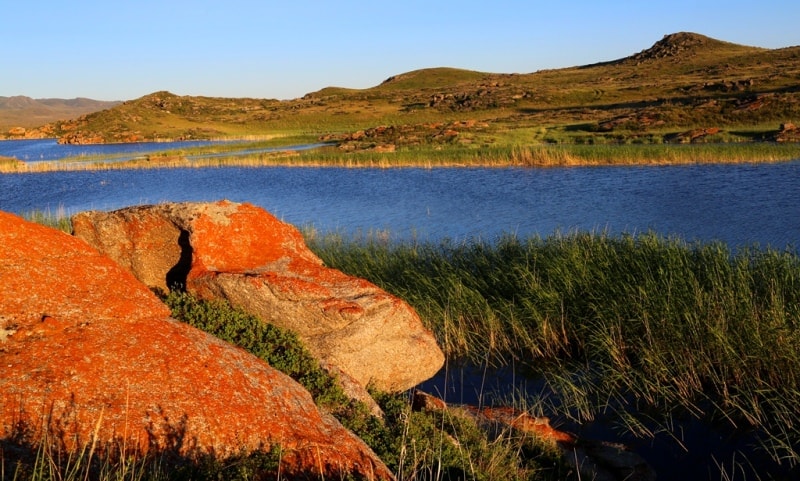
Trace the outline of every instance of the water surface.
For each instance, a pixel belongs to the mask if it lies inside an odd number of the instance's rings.
[[[224,152],[194,154],[184,155],[188,161],[221,157],[245,156],[278,151],[293,150],[297,151],[311,149],[327,145],[323,143],[270,147],[249,147],[251,142],[234,140],[216,141],[201,140],[189,141],[147,142],[75,145],[58,143],[56,139],[16,140],[0,141],[0,156],[12,157],[27,163],[36,164],[70,159],[70,162],[80,162],[83,157],[88,162],[120,162],[132,160],[150,153],[172,151],[197,147],[205,147],[223,144],[227,147]],[[241,144],[240,148],[230,149],[231,145]]]
[[[128,143],[75,145],[69,144],[58,144],[57,139],[38,139],[36,140],[10,140],[0,141],[0,156],[13,157],[26,162],[37,162],[58,160],[75,157],[84,157],[101,158],[105,156],[109,158],[120,159],[129,159],[133,157],[123,154],[133,154],[140,155],[150,152],[163,151],[169,149],[175,149],[188,148],[209,145],[214,142],[206,141],[146,142]]]
[[[399,239],[493,239],[504,233],[547,236],[557,231],[602,230],[612,233],[654,231],[691,240],[719,240],[734,246],[754,244],[778,247],[795,246],[800,238],[800,161],[770,164],[704,165],[649,167],[595,167],[528,169],[517,168],[367,169],[288,167],[185,168],[149,170],[7,174],[0,176],[0,209],[20,213],[36,210],[75,212],[94,209],[109,210],[130,205],[171,201],[210,201],[222,199],[253,203],[296,225],[311,225],[322,231],[371,232],[382,230]]]
[[[0,210],[22,213],[38,210],[71,213],[92,209],[110,210],[130,205],[171,201],[211,201],[223,199],[257,204],[295,225],[311,225],[319,230],[351,233],[385,231],[392,239],[494,239],[506,233],[546,236],[558,231],[587,230],[632,233],[650,231],[691,240],[726,242],[733,247],[753,244],[794,249],[800,239],[800,161],[770,164],[698,165],[651,167],[596,167],[525,169],[514,168],[366,169],[283,167],[244,167],[16,174],[0,174]],[[680,450],[672,435],[661,434],[654,439],[625,439],[668,479],[724,479],[717,463],[733,465],[737,449],[750,442],[696,423],[676,427],[689,451]],[[425,390],[443,395],[451,402],[481,403],[483,394],[492,391],[500,396],[538,391],[542,385],[511,370],[468,372],[453,369],[425,383]],[[619,432],[596,423],[581,427],[587,435],[620,442]]]

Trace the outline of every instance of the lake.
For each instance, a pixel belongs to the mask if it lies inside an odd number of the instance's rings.
[[[558,231],[587,230],[632,233],[650,231],[691,240],[724,242],[732,246],[756,245],[795,249],[800,239],[800,161],[768,164],[699,165],[644,167],[590,167],[523,169],[517,168],[367,169],[280,167],[244,168],[183,168],[179,169],[49,173],[0,175],[0,210],[20,213],[42,211],[73,213],[90,209],[110,210],[130,205],[171,201],[211,201],[223,198],[262,206],[284,220],[300,226],[312,226],[321,232],[336,231],[353,234],[379,233],[400,240],[420,239],[491,240],[506,233],[546,236]],[[730,464],[747,439],[732,438],[732,433],[716,431],[709,426],[685,425],[682,441],[691,451],[684,451],[665,433],[654,439],[626,439],[668,479],[721,479],[714,463]],[[541,386],[509,369],[471,373],[456,369],[444,372],[424,385],[427,391],[446,395],[450,401],[476,403],[486,394],[536,391]],[[582,431],[591,436],[607,436],[610,431],[597,423]]]
[[[372,169],[273,167],[186,168],[153,170],[0,174],[0,209],[18,213],[61,210],[69,214],[88,209],[110,210],[129,205],[170,201],[208,201],[224,199],[261,205],[284,220],[297,225],[310,225],[321,231],[367,232],[386,231],[395,239],[493,239],[504,233],[547,236],[557,231],[602,230],[612,233],[654,231],[691,240],[719,240],[735,247],[755,243],[781,248],[795,246],[800,238],[800,161],[769,164],[702,165],[647,167],[594,167],[527,169],[522,168]]]
[[[277,147],[247,148],[248,141],[209,141],[205,140],[185,141],[125,143],[105,144],[86,144],[82,145],[58,144],[57,139],[40,139],[28,140],[10,140],[0,141],[0,156],[12,157],[30,163],[52,162],[69,158],[73,161],[79,161],[82,157],[92,162],[100,160],[107,162],[119,162],[131,160],[149,153],[161,152],[222,144],[242,144],[242,149],[231,152],[198,154],[185,156],[189,161],[209,158],[238,155],[251,155],[268,152],[290,150],[304,150],[326,145],[322,143]]]

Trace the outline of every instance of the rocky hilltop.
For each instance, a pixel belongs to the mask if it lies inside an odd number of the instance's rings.
[[[739,54],[743,49],[751,48],[753,53],[766,50],[753,47],[745,47],[731,43],[725,42],[691,32],[680,32],[666,35],[651,47],[641,52],[621,60],[623,62],[632,62],[638,64],[649,61],[657,61],[661,59],[673,59],[678,61],[709,52],[719,52],[732,51]]]
[[[430,68],[395,75],[380,84],[366,89],[328,87],[290,101],[179,96],[166,92],[156,92],[109,109],[62,122],[52,123],[41,128],[67,143],[117,142],[168,139],[208,139],[250,134],[293,134],[300,130],[331,140],[346,139],[358,132],[382,127],[420,131],[399,142],[388,139],[373,139],[357,144],[344,140],[346,147],[361,150],[390,145],[381,151],[392,152],[392,148],[425,146],[432,143],[424,135],[426,125],[478,122],[489,126],[480,132],[464,131],[432,145],[437,149],[450,144],[461,146],[493,146],[522,141],[536,143],[660,143],[681,132],[699,129],[718,129],[711,141],[726,141],[725,134],[737,137],[731,141],[770,140],[756,128],[767,124],[773,132],[781,123],[800,123],[800,47],[766,49],[735,44],[688,32],[668,34],[645,50],[621,59],[580,66],[526,73],[488,73],[449,68]]]

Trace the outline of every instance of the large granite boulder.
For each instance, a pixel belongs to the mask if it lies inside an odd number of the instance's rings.
[[[387,480],[393,475],[364,443],[335,420],[317,409],[310,395],[299,384],[248,353],[169,317],[169,310],[135,277],[76,237],[0,212],[0,441],[7,445],[16,441],[35,445],[44,439],[70,451],[84,449],[90,442],[106,453],[125,449],[130,454],[161,452],[188,457],[207,455],[226,457],[268,447],[281,448],[283,472],[337,479],[350,473]]]
[[[443,364],[444,358],[433,336],[410,306],[371,283],[325,267],[320,259],[307,248],[300,232],[259,207],[223,201],[216,203],[192,203],[139,206],[111,212],[84,212],[72,217],[74,234],[115,260],[152,288],[167,289],[173,283],[183,284],[188,291],[202,298],[221,298],[258,316],[266,321],[295,332],[323,365],[364,387],[370,384],[384,391],[403,391],[433,376]]]

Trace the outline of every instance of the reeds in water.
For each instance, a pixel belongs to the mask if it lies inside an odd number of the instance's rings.
[[[341,151],[331,146],[298,152],[290,150],[239,155],[230,145],[219,157],[189,159],[185,151],[169,152],[162,155],[148,155],[141,158],[127,161],[76,159],[48,162],[26,163],[14,160],[0,163],[0,173],[35,173],[79,170],[84,171],[184,168],[260,167],[279,166],[299,167],[388,168],[414,167],[418,168],[473,167],[497,168],[502,167],[556,167],[634,165],[665,165],[707,163],[746,163],[786,161],[800,159],[800,144],[734,143],[683,145],[653,144],[541,144],[482,146],[448,146],[444,148],[433,146],[402,148],[389,152],[367,150],[352,152]]]
[[[561,398],[563,409],[579,420],[592,419],[599,411],[615,411],[630,423],[638,412],[658,412],[665,417],[684,416],[758,431],[764,445],[778,462],[793,465],[800,461],[800,437],[796,429],[800,421],[800,260],[796,252],[747,247],[734,251],[720,243],[691,243],[652,234],[612,236],[593,232],[522,239],[510,235],[492,243],[482,241],[390,244],[369,239],[357,241],[334,235],[311,238],[310,245],[331,266],[371,280],[411,303],[434,331],[449,357],[502,363],[523,363],[539,372]]]

